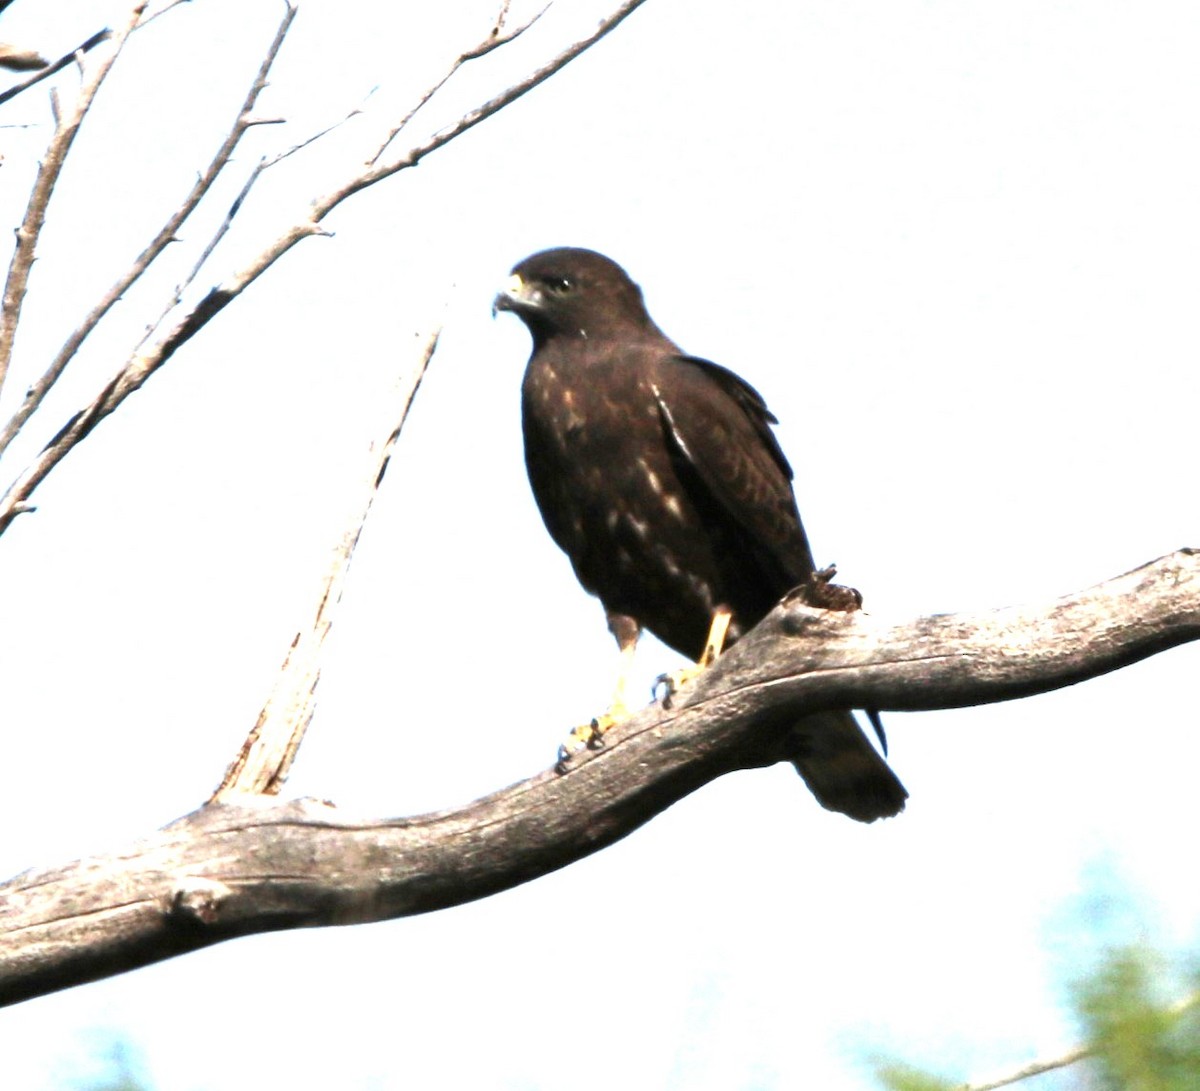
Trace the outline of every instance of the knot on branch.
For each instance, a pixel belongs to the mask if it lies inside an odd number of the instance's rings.
[[[795,602],[802,602],[821,610],[829,610],[848,613],[861,609],[863,601],[861,593],[855,588],[836,584],[832,582],[837,573],[836,565],[830,565],[822,569],[816,571],[803,583],[794,588],[785,595],[782,601],[785,606],[790,605]]]
[[[171,898],[169,915],[178,921],[209,927],[217,921],[222,904],[232,893],[231,889],[219,881],[198,877],[188,877],[180,881]]]
[[[783,613],[779,627],[785,635],[793,636],[818,637],[823,633],[831,633],[844,627],[846,615],[856,613],[861,609],[863,600],[861,593],[855,588],[836,584],[831,581],[838,571],[833,565],[814,572],[808,580],[789,591],[780,602]]]

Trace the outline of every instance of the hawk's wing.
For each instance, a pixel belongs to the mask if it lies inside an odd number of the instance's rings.
[[[683,476],[702,489],[741,531],[752,549],[779,583],[776,593],[780,596],[809,576],[815,567],[791,487],[792,470],[770,426],[777,421],[757,391],[733,372],[701,358],[671,355],[656,362],[653,388],[664,430],[678,465],[691,472]]]

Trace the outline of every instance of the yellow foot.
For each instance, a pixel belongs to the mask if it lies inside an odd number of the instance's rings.
[[[622,702],[614,704],[606,711],[589,722],[575,727],[569,734],[567,740],[559,747],[555,769],[560,773],[565,773],[570,758],[584,749],[599,749],[604,745],[603,738],[604,734],[613,727],[631,716],[633,712]]]
[[[680,668],[674,671],[661,674],[655,679],[653,690],[654,698],[659,701],[664,709],[671,709],[674,695],[701,674],[706,668],[707,664],[697,663]]]

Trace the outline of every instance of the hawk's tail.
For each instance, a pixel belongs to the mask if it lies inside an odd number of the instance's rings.
[[[786,753],[821,805],[863,822],[894,816],[903,810],[908,793],[886,762],[869,741],[850,711],[833,710],[810,715],[798,722],[789,732]]]

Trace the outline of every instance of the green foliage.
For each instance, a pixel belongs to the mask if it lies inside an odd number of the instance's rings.
[[[1200,973],[1181,974],[1171,967],[1166,957],[1143,944],[1109,949],[1092,972],[1075,982],[1070,1000],[1085,1034],[1087,1056],[1071,1064],[1070,1086],[1091,1091],[1197,1091],[1200,1087]],[[965,1091],[970,1085],[937,1077],[901,1062],[886,1060],[875,1063],[875,1076],[885,1091]],[[1011,1086],[1017,1086],[1046,1072],[1067,1067],[1052,1065],[1018,1079],[1015,1071]]]
[[[1200,1087],[1200,1007],[1197,1003],[1195,990],[1200,988],[1200,975],[1192,974],[1192,1002],[1185,1006],[1166,1003],[1161,993],[1162,984],[1180,976],[1169,971],[1162,956],[1144,947],[1129,947],[1114,951],[1095,972],[1075,985],[1075,1008],[1086,1032],[1088,1044],[1094,1054],[1086,1063],[1097,1086],[1105,1091],[1194,1091]]]
[[[926,1073],[905,1063],[893,1061],[881,1061],[875,1065],[875,1074],[882,1087],[889,1091],[952,1091],[955,1085],[949,1081]]]

